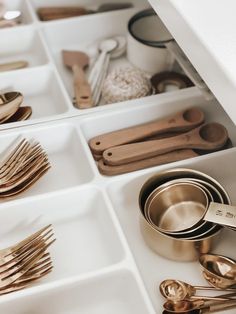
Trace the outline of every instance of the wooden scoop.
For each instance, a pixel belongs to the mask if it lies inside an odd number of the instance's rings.
[[[63,50],[62,53],[63,57],[63,61],[66,66],[72,69],[74,78],[73,77],[74,83],[74,87],[76,102],[76,106],[80,109],[84,109],[92,107],[93,104],[92,97],[91,89],[83,69],[89,64],[89,59],[88,55],[83,52],[79,51],[67,51]]]
[[[185,131],[191,130],[204,122],[204,113],[199,109],[194,107],[192,108],[186,109],[160,120],[156,120],[148,123],[112,132],[108,133],[92,138],[89,142],[90,149],[96,154],[101,154],[105,150],[112,147],[121,145],[137,141],[154,135],[168,132]]]
[[[192,130],[186,133],[180,135],[173,138],[162,139],[124,145],[119,146],[108,149],[103,153],[103,157],[106,163],[110,165],[119,165],[159,155],[170,152],[176,150],[189,148],[196,149],[208,150],[212,150],[220,148],[225,145],[228,139],[228,133],[225,127],[218,123],[208,123]]]
[[[220,150],[216,149],[208,151],[197,150],[195,151],[191,149],[182,149],[153,157],[121,165],[109,165],[105,163],[101,156],[96,156],[98,161],[97,165],[99,170],[101,174],[109,176],[122,174],[143,169],[168,163],[182,160],[199,156],[200,155],[214,152]],[[232,148],[232,143],[230,139],[228,139],[225,145],[221,149],[225,149]],[[165,136],[169,136],[166,133]]]

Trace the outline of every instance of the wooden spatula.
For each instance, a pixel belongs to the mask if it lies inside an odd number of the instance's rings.
[[[76,106],[80,109],[84,109],[92,107],[93,104],[92,97],[91,89],[84,72],[84,68],[89,65],[89,58],[87,54],[83,52],[79,51],[71,51],[63,50],[62,52],[64,65],[72,69],[73,73],[74,87],[75,96],[76,100]]]

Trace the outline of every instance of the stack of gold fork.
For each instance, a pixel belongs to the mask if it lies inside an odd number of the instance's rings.
[[[29,141],[23,138],[24,139],[18,139],[8,150],[5,154],[5,157],[1,159],[0,164],[0,198],[10,197],[20,193],[26,190],[48,171],[50,164],[46,153],[43,149],[40,144],[35,142]]]
[[[23,289],[27,287],[37,280],[50,273],[53,267],[49,252],[47,252],[48,247],[56,240],[52,239],[53,235],[52,225],[48,225],[20,242],[8,248],[0,250],[0,295]]]

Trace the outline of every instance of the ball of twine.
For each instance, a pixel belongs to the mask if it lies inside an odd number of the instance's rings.
[[[118,68],[109,74],[105,80],[103,87],[102,93],[105,103],[112,103],[134,99],[146,96],[150,94],[151,89],[151,85],[149,80],[140,70],[133,68]]]

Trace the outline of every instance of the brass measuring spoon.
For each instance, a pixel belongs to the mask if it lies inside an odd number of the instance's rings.
[[[184,300],[176,302],[170,301],[165,302],[163,306],[166,312],[162,312],[165,313],[178,313],[182,314],[187,313],[193,314],[194,313],[207,313],[224,310],[228,308],[228,309],[236,307],[236,299],[231,299],[233,300],[227,300],[223,302],[212,302],[201,300]]]
[[[174,140],[171,138],[158,140],[154,140],[146,142],[135,143],[124,145],[119,146],[108,149],[103,152],[103,157],[106,162],[111,165],[118,165],[143,159],[163,154],[172,151],[179,149],[183,149],[190,148],[194,149],[211,150],[221,148],[227,142],[228,138],[228,132],[224,126],[216,122],[212,122],[200,126],[188,132],[175,137],[174,136]]]
[[[226,300],[228,295],[212,297],[210,296],[195,296],[197,290],[205,290],[218,291],[222,291],[222,289],[213,287],[201,286],[193,286],[189,284],[179,280],[169,279],[162,281],[159,287],[160,293],[167,299],[171,301],[176,302],[181,301],[187,298],[197,299],[214,300]],[[235,295],[236,293],[236,289],[225,289],[225,291],[235,291]]]
[[[101,154],[105,150],[112,147],[129,143],[144,139],[144,138],[159,134],[170,132],[181,131],[187,131],[192,129],[198,126],[204,122],[204,113],[199,108],[193,107],[181,111],[164,118],[147,123],[115,131],[94,137],[89,142],[90,149],[97,154]]]
[[[204,277],[212,286],[223,289],[230,287],[235,286],[236,286],[236,261],[225,256],[212,254],[204,254],[200,256],[199,260],[200,264],[203,269],[202,273]],[[235,291],[236,291],[236,287],[235,287]]]

